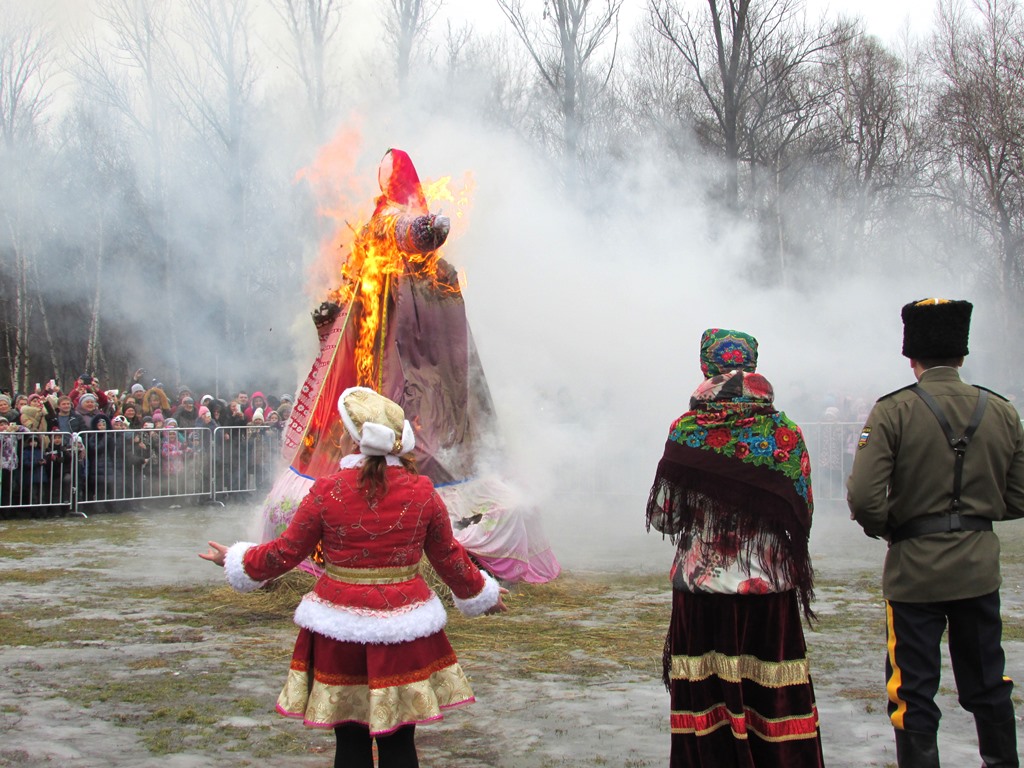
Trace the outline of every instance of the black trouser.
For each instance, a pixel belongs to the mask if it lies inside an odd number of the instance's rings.
[[[337,742],[335,761],[335,768],[373,768],[372,743],[376,737],[378,752],[378,761],[380,768],[418,768],[418,760],[415,745],[415,725],[404,726],[385,736],[370,737],[368,726],[360,724],[350,723],[335,727]]]
[[[886,669],[889,716],[895,728],[926,733],[937,733],[941,713],[934,701],[940,682],[940,641],[948,622],[949,633],[948,644],[960,704],[979,719],[988,722],[1001,722],[1014,717],[1011,696],[1013,682],[1004,675],[1005,658],[1001,645],[1000,599],[998,591],[978,597],[936,603],[913,603],[886,601],[888,646]]]

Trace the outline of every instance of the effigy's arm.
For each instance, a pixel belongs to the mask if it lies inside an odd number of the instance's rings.
[[[425,254],[437,250],[446,240],[450,231],[450,218],[437,214],[416,215],[405,213],[394,215],[378,216],[371,224],[374,236],[385,240],[392,232],[399,251],[410,254]]]

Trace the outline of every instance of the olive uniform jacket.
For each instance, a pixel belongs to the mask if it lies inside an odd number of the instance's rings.
[[[886,395],[876,402],[863,429],[847,488],[847,499],[853,517],[869,536],[882,537],[913,518],[950,512],[953,489],[955,456],[937,419],[924,401],[908,387]],[[993,531],[962,531],[926,534],[890,545],[883,570],[883,596],[897,602],[934,602],[969,598],[991,593],[1000,587],[998,536]],[[990,396],[980,424],[966,450],[962,472],[961,513],[998,521],[1024,517],[1024,430],[1015,407],[1000,396]],[[924,371],[918,384],[937,401],[957,436],[964,434],[976,405],[979,389],[962,382],[955,367],[937,367]]]

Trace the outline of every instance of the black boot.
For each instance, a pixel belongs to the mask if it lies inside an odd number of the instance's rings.
[[[1016,720],[1012,717],[1001,722],[989,722],[977,717],[975,718],[980,754],[985,768],[1019,768],[1019,761],[1016,744]]]
[[[929,733],[896,729],[895,731],[897,762],[898,768],[939,768],[940,764],[937,743],[937,733]]]

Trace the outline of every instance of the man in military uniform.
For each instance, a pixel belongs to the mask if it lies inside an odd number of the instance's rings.
[[[1024,517],[1024,433],[1017,410],[1003,397],[961,381],[958,370],[966,354],[972,305],[965,301],[928,299],[903,306],[903,355],[908,357],[918,382],[878,399],[863,429],[847,489],[852,516],[868,535],[889,541],[883,574],[888,636],[886,666],[889,715],[895,732],[899,768],[938,768],[937,734],[940,712],[934,701],[940,678],[940,640],[948,622],[949,648],[960,704],[975,716],[981,757],[986,768],[1019,767],[1011,680],[1004,676],[1004,655],[1001,645],[999,543],[991,522]]]

